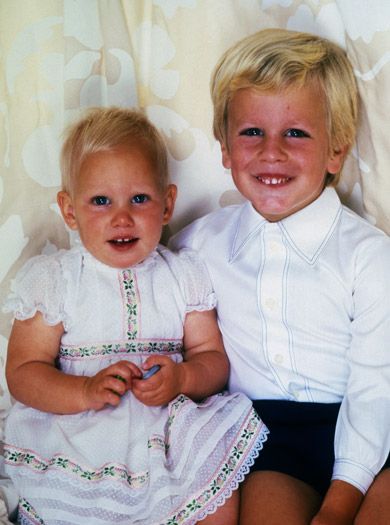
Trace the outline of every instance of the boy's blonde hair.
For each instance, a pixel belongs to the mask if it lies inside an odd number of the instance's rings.
[[[317,82],[325,95],[330,145],[332,151],[340,151],[343,147],[347,153],[355,141],[359,102],[356,81],[351,64],[344,51],[337,45],[324,38],[310,34],[282,29],[265,29],[241,40],[224,53],[215,67],[211,80],[211,94],[214,107],[213,131],[216,139],[227,147],[228,107],[230,101],[237,90],[245,88],[253,88],[263,91],[275,91],[299,87],[311,81]],[[334,174],[333,183],[338,183],[339,174]]]
[[[168,183],[168,166],[166,146],[162,137],[156,128],[140,110],[123,108],[113,106],[105,108],[101,107],[89,108],[84,114],[82,118],[68,128],[65,133],[65,140],[62,148],[60,161],[62,176],[62,189],[70,193],[73,187],[73,183],[78,174],[83,162],[88,155],[97,152],[110,150],[116,147],[129,145],[129,147],[137,145],[145,150],[150,158],[156,170],[156,180],[161,189],[165,189]]]

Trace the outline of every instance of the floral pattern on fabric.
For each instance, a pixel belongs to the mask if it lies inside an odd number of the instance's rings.
[[[181,353],[183,348],[181,341],[174,340],[170,341],[162,341],[147,340],[143,341],[136,341],[123,344],[119,343],[113,344],[107,344],[79,347],[61,346],[59,354],[59,357],[66,360],[79,359],[87,357],[95,358],[101,356],[125,354],[169,354],[169,355]]]
[[[250,466],[262,447],[262,443],[266,440],[266,432],[254,410],[246,420],[237,442],[227,454],[228,459],[221,466],[215,476],[201,493],[189,499],[178,512],[173,514],[159,525],[170,525],[195,524],[208,514],[203,510],[211,505],[214,511],[219,505],[223,504],[225,500],[238,485],[248,471]],[[123,467],[115,465],[105,465],[99,472],[92,472],[84,470],[79,466],[66,459],[59,457],[53,458],[48,464],[34,456],[6,448],[5,455],[6,462],[14,462],[23,463],[39,470],[50,468],[66,469],[75,475],[92,482],[100,480],[105,476],[118,479],[127,483],[133,488],[138,488],[149,481],[148,473],[130,474]],[[25,499],[21,499],[19,505],[19,523],[26,525],[38,524],[43,525],[45,524],[32,507]],[[239,462],[252,447],[253,451],[243,464]],[[254,440],[261,436],[259,449],[253,448]],[[188,398],[182,396],[174,403],[179,404],[187,402]],[[237,479],[237,473],[241,474]]]
[[[138,326],[138,306],[139,296],[138,291],[136,285],[136,280],[134,274],[131,270],[126,270],[122,271],[122,277],[123,277],[121,285],[125,297],[128,320],[127,336],[129,340],[133,340],[137,338],[139,333]]]

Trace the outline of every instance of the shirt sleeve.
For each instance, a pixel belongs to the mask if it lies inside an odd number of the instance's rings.
[[[11,285],[11,292],[5,302],[3,309],[4,313],[12,312],[15,319],[24,320],[31,318],[38,312],[42,314],[45,322],[49,325],[55,325],[62,322],[64,316],[63,311],[63,301],[65,285],[60,264],[55,256],[39,255],[27,261],[17,274]]]
[[[352,321],[351,343],[347,355],[350,371],[345,395],[343,399],[336,428],[335,441],[335,460],[333,479],[340,479],[352,484],[365,493],[388,457],[390,448],[390,283],[387,272],[390,267],[390,240],[384,236],[369,245],[365,245],[356,258],[356,275],[353,292],[354,315]]]

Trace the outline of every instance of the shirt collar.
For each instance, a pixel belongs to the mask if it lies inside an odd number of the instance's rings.
[[[232,242],[231,251],[229,259],[229,262],[232,262],[245,246],[255,237],[257,233],[267,222],[253,207],[249,201],[243,205],[237,221],[237,227]]]
[[[328,186],[315,201],[301,210],[277,223],[286,239],[299,255],[309,263],[313,263],[318,257],[337,224],[342,208],[340,200],[334,188]],[[230,259],[231,263],[247,243],[251,241],[256,235],[268,222],[253,207],[248,201],[243,207],[239,218],[235,235],[233,239]]]

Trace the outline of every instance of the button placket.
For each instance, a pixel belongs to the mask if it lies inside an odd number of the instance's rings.
[[[284,278],[288,254],[282,238],[282,234],[277,224],[268,223],[265,228],[264,235],[264,261],[259,289],[260,293],[260,305],[267,335],[265,346],[266,357],[276,380],[282,389],[287,393],[289,380],[289,372],[291,368],[289,353],[289,334],[285,323],[283,310],[285,301]]]

